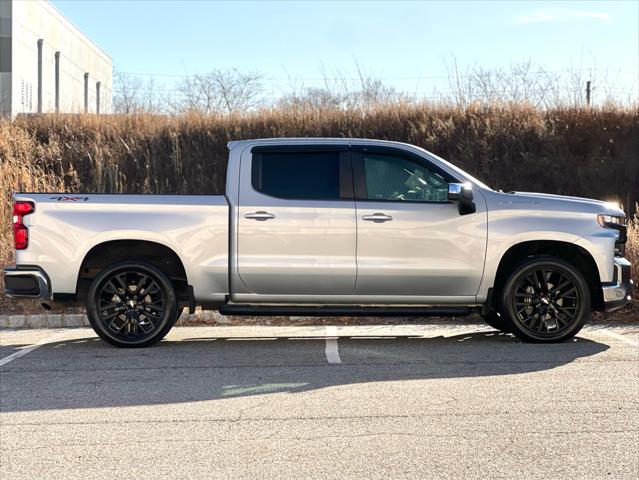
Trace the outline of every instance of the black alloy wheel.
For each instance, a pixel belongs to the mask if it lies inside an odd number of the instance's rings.
[[[176,295],[172,284],[164,273],[152,265],[141,262],[123,262],[108,267],[96,277],[90,289],[87,307],[87,312],[91,325],[99,336],[108,342],[119,347],[141,347],[150,345],[162,339],[173,325],[177,318]]]
[[[502,300],[514,334],[525,341],[544,342],[558,342],[574,336],[582,327],[590,310],[590,292],[582,274],[569,263],[557,258],[541,258],[529,261],[516,270],[507,282]]]

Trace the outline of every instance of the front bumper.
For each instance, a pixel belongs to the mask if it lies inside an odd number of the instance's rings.
[[[609,312],[622,307],[628,303],[632,298],[632,292],[634,288],[634,283],[631,277],[631,263],[625,258],[616,257],[614,260],[614,273],[613,282],[602,284],[602,289],[605,311]]]
[[[44,271],[38,267],[20,267],[18,268],[10,268],[4,269],[4,275],[5,293],[8,297],[15,298],[35,298],[50,299],[52,295],[49,278]]]

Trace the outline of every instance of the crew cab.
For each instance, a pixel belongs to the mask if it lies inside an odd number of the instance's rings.
[[[332,138],[283,138],[230,141],[225,192],[219,195],[148,195],[73,193],[14,193],[13,227],[16,252],[16,268],[5,269],[5,289],[8,296],[39,298],[44,302],[84,303],[90,323],[101,338],[119,347],[139,347],[154,344],[166,335],[184,308],[192,312],[197,305],[226,314],[272,315],[460,315],[478,313],[493,327],[512,333],[525,341],[558,342],[576,335],[593,310],[612,310],[623,306],[631,296],[630,263],[623,257],[626,238],[625,214],[618,206],[601,201],[545,194],[496,191],[440,157],[413,145],[379,140]]]

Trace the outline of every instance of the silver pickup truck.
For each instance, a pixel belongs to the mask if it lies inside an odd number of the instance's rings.
[[[557,342],[572,337],[580,330],[592,310],[611,310],[623,306],[631,296],[630,263],[623,257],[626,238],[625,214],[618,206],[596,200],[543,194],[496,191],[436,155],[409,144],[375,140],[313,138],[230,141],[225,195],[139,195],[15,193],[13,223],[17,267],[4,270],[7,296],[41,298],[45,302],[85,303],[89,320],[98,335],[115,346],[138,347],[154,344],[166,335],[184,308],[193,311],[196,305],[219,310],[222,314],[279,315],[461,315],[479,312],[490,325],[532,342]]]

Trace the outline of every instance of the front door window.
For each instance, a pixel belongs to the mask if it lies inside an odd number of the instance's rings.
[[[363,163],[366,191],[366,199],[370,200],[385,201],[441,202],[448,202],[448,182],[440,175],[422,165],[399,156],[372,154],[363,154]]]

